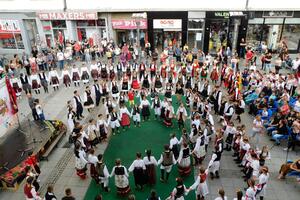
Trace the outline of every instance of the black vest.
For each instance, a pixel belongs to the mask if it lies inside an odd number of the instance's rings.
[[[119,166],[115,167],[115,174],[118,175],[124,175],[125,174],[125,170],[123,166]]]

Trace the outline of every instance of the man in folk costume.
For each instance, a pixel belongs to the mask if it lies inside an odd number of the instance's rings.
[[[185,108],[183,103],[181,103],[176,113],[177,118],[178,122],[178,128],[179,130],[185,127],[185,125],[184,127],[185,121],[187,117],[187,112]]]
[[[112,131],[113,135],[115,135],[115,130],[116,128],[118,133],[120,132],[119,129],[120,125],[119,120],[119,116],[116,112],[114,108],[112,111],[113,112],[109,114],[108,120],[108,124],[110,124]]]
[[[95,99],[95,105],[98,106],[99,106],[101,98],[100,86],[99,85],[98,80],[95,80],[94,83],[92,90],[92,95]]]
[[[146,65],[142,62],[139,67],[139,79],[140,79],[144,76],[145,76],[146,69]]]
[[[37,73],[35,72],[36,73],[32,73],[30,77],[31,82],[31,86],[33,90],[34,90],[36,94],[40,94],[40,86],[41,88],[39,77]]]
[[[71,71],[72,80],[74,83],[75,87],[78,86],[80,86],[80,74],[79,69],[75,66],[77,65],[73,65],[73,67]]]
[[[66,87],[70,87],[71,85],[71,79],[68,69],[67,70],[66,66],[62,72],[61,79],[62,79],[64,84]]]
[[[83,107],[81,99],[77,90],[74,91],[73,103],[73,107],[75,111],[76,109],[76,115],[78,120],[79,120],[85,116],[82,115],[83,111]]]
[[[100,154],[97,156],[98,160],[95,166],[95,171],[97,176],[96,178],[96,182],[101,184],[101,187],[105,190],[103,191],[109,192],[110,190],[109,186],[108,188],[109,182],[109,178],[110,176],[106,165],[103,161],[103,156],[104,155]]]
[[[170,145],[169,147],[173,153],[175,159],[178,159],[180,147],[179,142],[175,134],[176,133],[174,133],[170,135]]]
[[[121,165],[121,161],[122,160],[118,159],[115,161],[115,165],[112,170],[110,177],[114,176],[115,178],[115,184],[117,188],[117,194],[121,196],[125,196],[130,192],[130,188],[128,178],[129,176],[127,170],[125,166]]]
[[[158,161],[158,165],[160,165],[161,172],[161,176],[160,181],[163,182],[167,181],[169,177],[169,175],[172,169],[172,166],[176,164],[176,161],[174,156],[172,152],[169,147],[169,145],[164,145],[164,151],[161,155],[159,160]],[[165,177],[165,172],[166,174],[166,180]]]
[[[31,93],[31,91],[30,78],[25,74],[21,73],[20,75],[20,79],[22,86],[22,88],[26,94],[29,93]]]
[[[199,175],[198,175],[196,180],[193,185],[190,186],[188,190],[195,190],[196,195],[196,199],[199,200],[204,200],[205,196],[206,196],[210,193],[209,192],[206,180],[207,180],[208,173],[208,169],[205,169],[202,165],[199,169]]]
[[[98,117],[97,123],[97,127],[99,131],[100,135],[100,141],[105,140],[107,137],[108,130],[107,132],[108,125],[102,114],[99,114]]]
[[[108,96],[109,94],[109,90],[106,80],[103,80],[101,84],[100,85],[99,89],[101,96],[102,102],[104,105],[105,100]]]
[[[203,98],[205,99],[210,95],[211,91],[211,87],[208,81],[209,80],[205,80],[205,82],[201,85],[200,89],[200,93]]]
[[[38,75],[39,75],[40,82],[43,88],[45,93],[49,93],[48,88],[48,80],[47,76],[46,76],[44,71],[40,71]]]
[[[120,92],[119,91],[118,83],[114,80],[112,80],[110,84],[110,89],[112,97],[114,100],[118,101]]]
[[[183,145],[180,150],[178,160],[177,158],[178,168],[179,174],[182,176],[188,176],[190,174],[191,170],[191,165],[190,156],[191,152],[189,147],[187,143],[183,143]]]
[[[24,186],[24,192],[26,200],[42,200],[42,199],[37,192],[34,186],[33,185],[34,178],[32,177],[28,177],[26,180],[26,182]]]
[[[215,114],[221,113],[220,112],[221,105],[222,99],[222,91],[220,89],[219,85],[216,85],[215,88],[215,90],[213,94],[214,100],[214,108]]]
[[[152,109],[154,109],[155,119],[155,120],[160,116],[161,112],[161,103],[158,95],[155,95],[155,97],[153,101],[152,102]]]
[[[91,90],[90,90],[89,86],[86,86],[86,88],[83,96],[84,106],[90,113],[91,111],[91,109],[94,108],[94,102],[92,98]]]
[[[140,152],[136,153],[136,158],[131,165],[128,170],[129,172],[133,172],[134,176],[135,184],[136,188],[140,187],[141,190],[143,190],[143,187],[146,182],[145,177],[145,173],[146,167],[144,162],[141,156],[142,156]]]
[[[229,99],[229,103],[228,100],[225,104],[224,111],[224,118],[228,121],[230,121],[234,113],[234,107],[232,99]]]
[[[153,80],[154,76],[155,78],[157,66],[155,62],[153,61],[150,66],[150,72],[151,80]]]
[[[51,68],[51,71],[49,73],[49,77],[50,83],[52,86],[54,90],[55,91],[59,89],[59,77],[57,71],[53,68]]]
[[[97,81],[99,77],[99,69],[97,64],[93,61],[93,62],[90,67],[91,76],[94,81]]]
[[[133,119],[134,124],[135,128],[136,126],[140,127],[140,123],[141,119],[140,115],[141,111],[138,105],[136,104],[135,103],[131,111],[131,115]]]
[[[214,145],[215,149],[215,151],[214,151],[211,159],[209,163],[209,170],[211,179],[215,178],[213,177],[219,178],[219,176],[220,162],[223,150],[223,136],[219,132],[216,136],[216,140]]]

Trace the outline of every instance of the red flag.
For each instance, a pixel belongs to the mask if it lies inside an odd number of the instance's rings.
[[[6,86],[9,94],[10,102],[12,110],[11,112],[12,114],[16,114],[18,112],[17,99],[16,94],[13,88],[12,87],[8,77],[6,76],[5,80],[6,82]]]

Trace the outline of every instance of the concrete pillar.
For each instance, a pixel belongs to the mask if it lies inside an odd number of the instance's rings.
[[[113,30],[111,21],[112,17],[111,19],[111,13],[109,13],[107,14],[106,23],[107,35],[109,39],[114,39],[114,40],[116,39],[113,34]]]
[[[76,41],[78,40],[77,35],[77,30],[76,21],[66,20],[66,25],[68,32],[68,36],[64,36],[69,40],[76,40]]]
[[[21,31],[22,38],[23,44],[25,49],[24,50],[26,53],[30,55],[32,49],[30,43],[29,37],[27,32],[26,29],[24,22],[24,20],[18,20],[19,22],[20,27]]]
[[[46,43],[46,38],[45,33],[43,27],[43,25],[40,19],[38,18],[36,18],[36,23],[38,34],[40,38],[41,43],[47,44]]]
[[[233,39],[232,50],[237,48],[237,42],[239,31],[239,27],[241,23],[240,19],[234,19],[234,26]]]

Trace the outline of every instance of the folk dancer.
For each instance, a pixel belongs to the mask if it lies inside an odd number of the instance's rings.
[[[119,111],[119,115],[121,118],[121,125],[123,129],[123,131],[125,131],[125,127],[130,128],[130,116],[131,116],[126,106],[124,105],[126,104],[122,104],[120,107]]]
[[[115,177],[115,184],[117,188],[117,194],[121,196],[126,196],[130,191],[129,183],[128,178],[129,176],[127,170],[125,166],[121,165],[121,161],[122,160],[118,159],[115,161],[115,165],[112,170],[110,177]]]
[[[178,160],[177,158],[178,168],[179,174],[182,176],[188,176],[190,174],[191,170],[191,163],[190,158],[191,152],[189,147],[187,143],[183,143],[183,145],[180,150]]]
[[[148,120],[150,120],[150,104],[148,100],[147,101],[146,97],[145,95],[141,101],[140,107],[142,110],[143,121]]]
[[[38,74],[37,73],[33,73],[30,75],[31,85],[32,89],[34,90],[36,94],[40,94],[40,88],[41,86]]]
[[[119,116],[116,112],[114,108],[111,113],[109,115],[108,119],[108,123],[110,126],[112,130],[113,135],[115,135],[115,130],[116,128],[118,133],[120,132],[119,129],[120,125],[119,120],[120,117]]]
[[[176,113],[177,118],[178,122],[178,128],[179,130],[185,127],[185,125],[184,127],[185,121],[187,117],[187,112],[183,104],[184,103],[181,103]]]
[[[106,139],[107,139],[108,129],[107,131],[108,125],[108,124],[104,118],[102,114],[99,114],[98,116],[97,125],[100,135],[100,141],[102,141]]]
[[[158,161],[158,165],[160,165],[161,172],[161,176],[160,181],[163,182],[167,181],[169,177],[169,175],[172,169],[172,166],[176,164],[176,161],[174,156],[172,152],[169,147],[169,145],[165,145],[164,147],[164,151],[161,155],[159,160]],[[165,176],[165,172],[166,174],[166,179]]]
[[[160,100],[158,95],[155,95],[154,100],[152,102],[151,108],[154,109],[155,119],[156,121],[158,117],[159,116],[161,115],[161,105]]]
[[[156,181],[156,166],[158,165],[157,161],[154,156],[151,155],[151,150],[147,149],[149,150],[146,150],[146,155],[143,159],[146,169],[146,173],[144,174],[148,177],[146,179],[148,184],[153,185],[155,185]]]
[[[143,187],[146,182],[145,178],[145,173],[146,167],[144,162],[141,156],[141,153],[139,152],[137,153],[136,154],[136,158],[131,165],[128,170],[129,172],[133,172],[134,176],[135,184],[136,188],[139,189],[143,190]]]
[[[72,79],[72,80],[74,83],[75,88],[76,86],[80,86],[80,74],[79,69],[75,66],[77,65],[73,65],[73,67],[71,71]]]
[[[94,108],[94,102],[92,98],[91,92],[89,86],[86,86],[85,92],[84,93],[83,101],[84,103],[84,107],[89,111],[87,112],[91,112],[91,109]]]
[[[46,76],[44,71],[40,71],[39,76],[40,82],[43,88],[45,93],[49,93],[48,88],[48,80],[47,76]]]
[[[171,102],[168,102],[166,107],[165,109],[164,124],[168,127],[169,127],[173,126],[172,119],[174,115],[174,109]]]
[[[59,89],[59,77],[57,71],[53,68],[51,68],[51,72],[50,70],[49,74],[50,86],[51,84],[54,90],[55,91]]]
[[[141,111],[138,105],[136,104],[135,103],[131,111],[131,115],[133,119],[134,124],[135,128],[136,126],[140,127],[140,123],[141,119],[140,115]]]
[[[101,184],[101,186],[104,190],[105,192],[109,192],[110,190],[109,186],[108,188],[109,182],[109,178],[110,176],[106,165],[103,161],[103,155],[101,154],[100,153],[97,157],[98,160],[95,166],[95,171],[97,176],[96,177],[96,182]]]
[[[82,101],[80,96],[77,90],[74,91],[73,103],[73,107],[76,112],[77,120],[81,120],[81,118],[85,117],[81,114],[83,114],[83,110]]]
[[[68,68],[64,68],[64,70],[62,72],[61,79],[62,79],[64,84],[66,87],[70,87],[71,85],[71,78],[68,70],[66,69]]]
[[[87,67],[83,64],[81,68],[81,79],[84,84],[85,84],[89,83],[89,79],[90,77],[89,72]]]

